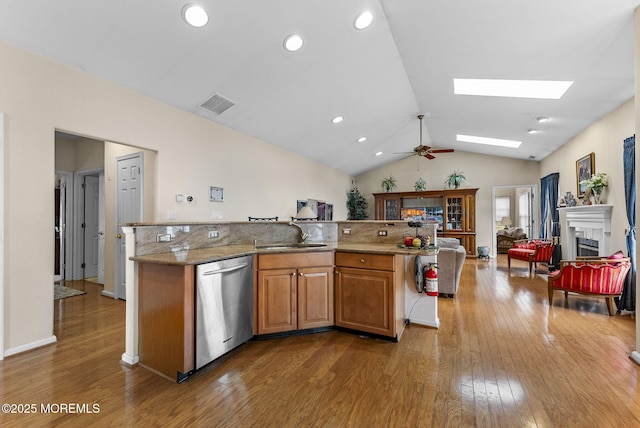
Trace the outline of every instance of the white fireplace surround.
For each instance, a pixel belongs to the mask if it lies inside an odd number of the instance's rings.
[[[561,214],[565,213],[564,229],[563,227],[561,233],[566,236],[566,259],[573,260],[577,257],[577,237],[582,237],[590,239],[597,240],[599,244],[598,253],[599,256],[606,256],[610,255],[611,247],[611,213],[614,205],[600,204],[590,205],[558,208]]]

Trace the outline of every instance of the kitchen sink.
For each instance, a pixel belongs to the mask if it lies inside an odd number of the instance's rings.
[[[316,243],[284,243],[282,244],[274,244],[256,245],[256,249],[298,249],[311,248],[326,247],[328,244]]]

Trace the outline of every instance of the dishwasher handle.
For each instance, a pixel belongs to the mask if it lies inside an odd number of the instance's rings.
[[[239,265],[221,269],[207,271],[202,273],[203,276],[206,276],[231,272],[244,268],[248,266],[248,263],[244,263]]]

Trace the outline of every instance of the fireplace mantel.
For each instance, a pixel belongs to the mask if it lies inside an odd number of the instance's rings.
[[[599,256],[610,255],[611,225],[611,213],[614,205],[604,204],[597,204],[595,205],[589,205],[570,207],[559,207],[558,209],[561,213],[565,213],[565,227],[563,230],[567,231],[567,259],[571,260],[575,259],[577,254],[576,243],[576,236],[587,231],[595,239],[599,242]]]

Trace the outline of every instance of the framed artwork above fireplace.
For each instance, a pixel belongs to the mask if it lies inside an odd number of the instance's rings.
[[[593,152],[589,154],[576,161],[576,174],[577,194],[579,198],[584,198],[586,190],[586,185],[580,183],[581,181],[589,179],[595,171],[595,154]]]

